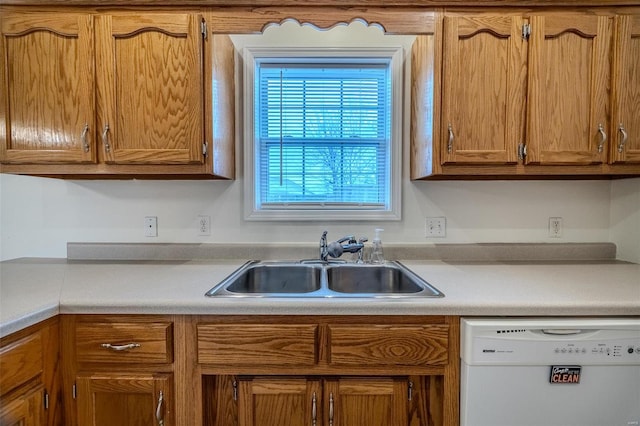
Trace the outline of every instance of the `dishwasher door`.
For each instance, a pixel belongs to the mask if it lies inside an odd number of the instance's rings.
[[[476,319],[462,318],[461,323],[461,426],[640,426],[640,319],[600,319],[596,320],[550,319]]]

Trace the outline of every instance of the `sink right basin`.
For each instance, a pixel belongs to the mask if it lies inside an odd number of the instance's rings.
[[[328,290],[346,294],[391,295],[391,294],[404,295],[419,295],[423,297],[442,297],[443,294],[407,269],[396,263],[384,263],[386,264],[374,265],[348,264],[327,267]]]

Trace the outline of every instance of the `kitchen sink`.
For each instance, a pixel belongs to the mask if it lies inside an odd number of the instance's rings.
[[[387,262],[383,264],[365,264],[297,261],[249,261],[205,294],[211,297],[333,297],[339,298],[350,297],[379,298],[423,297],[444,297],[443,293],[425,281],[399,262]]]

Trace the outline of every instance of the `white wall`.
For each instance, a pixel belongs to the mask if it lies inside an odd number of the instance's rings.
[[[405,177],[403,185],[403,220],[399,222],[373,223],[342,223],[316,222],[282,223],[248,222],[243,220],[242,181],[143,181],[139,180],[109,181],[92,180],[73,181],[1,174],[0,179],[0,253],[3,260],[20,257],[66,257],[67,241],[84,242],[306,242],[316,244],[323,229],[328,229],[330,238],[352,233],[372,237],[372,229],[380,225],[386,229],[382,240],[395,243],[442,242],[616,242],[623,259],[640,262],[640,179],[612,181],[453,181],[411,182]],[[443,239],[424,238],[424,220],[425,216],[445,216],[447,220],[447,237]],[[547,236],[549,216],[561,216],[564,223],[563,237],[555,240]],[[158,216],[159,235],[155,238],[144,237],[143,217],[147,215]],[[197,236],[197,216],[201,214],[211,215],[212,236]]]
[[[617,244],[617,257],[622,260],[640,263],[640,178],[633,179],[624,179],[612,181],[611,200],[610,239]]]

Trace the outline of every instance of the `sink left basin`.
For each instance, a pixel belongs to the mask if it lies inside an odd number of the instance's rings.
[[[248,296],[257,297],[262,296],[266,297],[283,296],[300,296],[320,290],[322,269],[319,265],[309,265],[297,263],[290,263],[276,262],[272,263],[252,261],[246,264],[209,291],[206,296]]]

